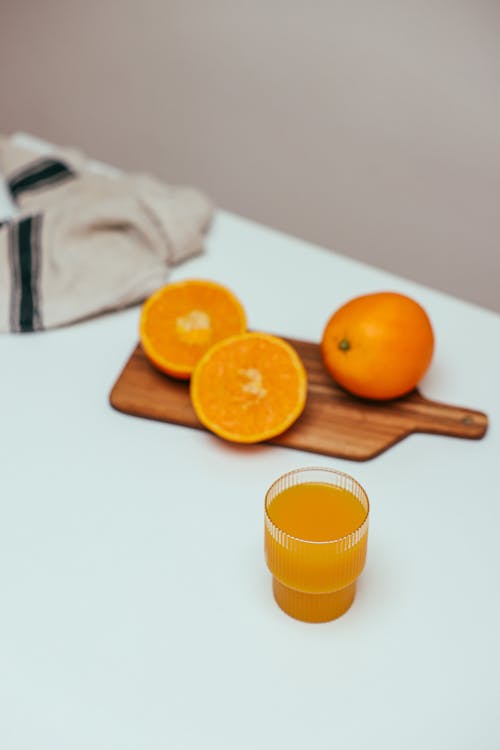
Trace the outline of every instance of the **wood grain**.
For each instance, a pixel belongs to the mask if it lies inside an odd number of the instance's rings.
[[[306,408],[297,422],[286,432],[269,442],[278,445],[325,455],[361,461],[373,458],[411,433],[419,432],[473,439],[483,438],[488,426],[487,416],[481,412],[431,401],[425,398],[416,390],[404,398],[388,402],[369,402],[351,396],[336,385],[324,368],[318,344],[287,338],[300,355],[308,373],[308,395]],[[177,381],[157,371],[150,363],[138,345],[127,362],[110,394],[110,403],[116,409],[127,414],[203,429],[191,405],[188,384],[184,381]]]

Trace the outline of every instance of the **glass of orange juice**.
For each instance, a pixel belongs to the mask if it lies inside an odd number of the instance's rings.
[[[345,473],[325,468],[301,468],[283,475],[272,484],[265,496],[265,552],[267,564],[273,576],[273,594],[280,608],[294,618],[309,622],[325,622],[335,619],[346,612],[354,601],[357,580],[365,564],[367,546],[369,503],[366,492],[357,481]]]

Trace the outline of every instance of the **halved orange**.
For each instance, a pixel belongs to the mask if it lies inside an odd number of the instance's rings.
[[[143,305],[140,321],[140,340],[145,353],[152,363],[160,370],[176,378],[189,379],[197,362],[212,345],[229,336],[244,332],[246,328],[246,316],[243,306],[233,293],[223,285],[207,280],[192,279],[169,284],[155,292]]]
[[[283,432],[292,425],[302,412],[306,402],[307,376],[300,357],[288,343],[277,337],[262,333],[246,333],[225,339],[208,350],[200,360],[193,373],[190,390],[192,403],[198,417],[204,426],[222,438],[239,443],[255,443],[269,439]]]

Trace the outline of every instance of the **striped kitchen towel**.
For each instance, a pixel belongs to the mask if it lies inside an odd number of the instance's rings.
[[[201,193],[189,188],[174,188],[145,175],[127,175],[106,167],[96,170],[83,154],[69,149],[54,149],[42,156],[6,137],[0,140],[0,169],[16,209],[16,216],[0,224],[0,332],[19,332],[36,331],[68,324],[108,311],[116,310],[142,301],[167,280],[169,267],[202,251],[203,237],[213,213],[212,203]]]

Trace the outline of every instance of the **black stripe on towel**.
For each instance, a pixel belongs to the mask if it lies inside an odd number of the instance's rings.
[[[32,229],[32,289],[34,312],[33,322],[34,326],[34,330],[41,330],[43,327],[43,323],[41,309],[41,267],[42,255],[41,234],[43,214],[38,214],[33,216]]]
[[[42,327],[40,310],[39,287],[40,265],[40,234],[42,215],[37,215],[24,218],[10,226],[9,250],[11,273],[11,308],[10,312],[11,324],[11,329],[16,332],[28,332],[38,330]]]
[[[32,286],[32,217],[27,217],[19,222],[18,229],[19,262],[20,274],[20,289],[21,293],[19,307],[19,329],[23,332],[34,331],[34,308]]]
[[[76,175],[64,162],[51,159],[44,159],[33,163],[12,177],[8,182],[8,186],[13,197],[16,198],[24,192],[37,189],[41,187],[60,182]]]

